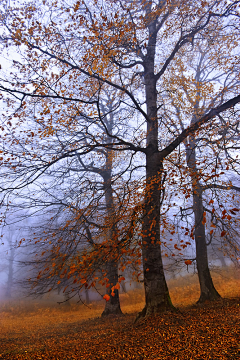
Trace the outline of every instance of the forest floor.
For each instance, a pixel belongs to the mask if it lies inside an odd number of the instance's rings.
[[[121,305],[124,315],[120,316],[105,318],[100,317],[104,307],[104,302],[92,303],[89,308],[83,305],[73,304],[69,306],[56,306],[44,305],[39,302],[19,303],[0,303],[0,359],[44,359],[48,360],[53,359],[65,360],[76,359],[92,360],[97,359],[167,359],[171,360],[206,359],[240,359],[240,272],[233,268],[212,274],[215,285],[223,299],[202,305],[195,305],[199,295],[199,289],[196,276],[189,275],[183,278],[168,281],[172,302],[180,311],[165,313],[159,316],[149,317],[134,323],[137,312],[144,308],[143,290],[135,290],[121,295]]]

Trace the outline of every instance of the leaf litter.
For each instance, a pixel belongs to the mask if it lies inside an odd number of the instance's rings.
[[[175,281],[177,285],[171,289],[171,297],[181,303],[181,297],[187,292],[189,293],[188,302],[186,296],[182,298],[182,304],[177,312],[167,312],[160,315],[146,318],[134,323],[137,313],[143,305],[143,292],[136,290],[122,295],[121,303],[125,315],[100,318],[103,304],[94,304],[90,313],[81,305],[81,311],[75,305],[71,305],[71,310],[59,310],[52,308],[31,310],[30,313],[16,312],[12,309],[12,315],[7,309],[1,312],[0,353],[0,359],[45,359],[68,360],[73,359],[167,359],[172,360],[205,359],[240,359],[240,298],[239,290],[240,280],[235,278],[224,282],[219,279],[215,278],[218,289],[223,296],[227,293],[227,297],[214,302],[208,302],[202,305],[193,305],[196,295],[196,283],[187,282],[185,286],[179,287],[179,281]],[[83,318],[83,311],[89,319]]]

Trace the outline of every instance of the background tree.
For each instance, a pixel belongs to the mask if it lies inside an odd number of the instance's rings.
[[[206,218],[206,211],[213,215],[212,211],[216,209],[209,209],[209,204],[204,205],[204,190],[219,187],[227,190],[231,184],[227,183],[221,175],[226,168],[229,169],[230,164],[229,159],[230,155],[236,148],[236,138],[234,139],[238,132],[238,126],[237,113],[233,114],[229,114],[229,137],[223,139],[221,135],[221,131],[226,134],[228,127],[220,114],[218,123],[216,122],[212,128],[211,138],[203,134],[195,134],[187,138],[184,142],[186,154],[186,164],[180,164],[185,172],[189,175],[191,181],[193,201],[192,208],[195,220],[195,224],[193,232],[196,246],[196,259],[201,292],[199,302],[207,300],[214,300],[220,296],[214,287],[208,266],[207,245],[205,230]],[[219,43],[215,44],[215,39],[212,35],[208,38],[199,36],[195,41],[196,51],[191,54],[183,54],[178,67],[175,71],[175,75],[170,94],[172,101],[172,106],[165,110],[165,114],[169,117],[175,115],[178,120],[174,125],[179,134],[184,128],[184,122],[186,118],[191,117],[190,124],[194,124],[198,118],[204,115],[212,104],[217,101],[223,101],[223,97],[226,90],[235,89],[239,84],[239,80],[236,73],[237,69],[232,65],[226,49],[226,53],[222,52],[222,58],[220,59],[215,55],[219,50]],[[221,65],[224,66],[227,56],[229,61],[228,68],[220,72],[215,73],[215,69]],[[219,171],[217,170],[219,158],[223,163],[225,157],[225,166]],[[234,44],[235,35],[230,33],[230,44]],[[210,205],[214,203],[213,198],[216,196],[207,196]],[[185,64],[188,63],[189,73],[185,74]],[[190,196],[188,191],[185,188],[186,199]],[[186,165],[190,171],[186,172]],[[166,84],[169,90],[169,81]],[[213,230],[210,231],[210,238]],[[180,98],[181,90],[182,88],[182,95]],[[240,166],[235,164],[235,168]]]
[[[33,253],[37,251],[38,257],[34,256],[32,261],[24,261],[25,265],[34,265],[35,272],[38,267],[37,282],[32,278],[33,293],[42,294],[57,287],[68,288],[69,290],[64,292],[67,296],[79,294],[79,280],[76,285],[75,273],[68,269],[73,265],[80,271],[79,261],[83,250],[87,250],[88,256],[99,248],[105,248],[105,253],[93,262],[84,262],[84,267],[80,269],[82,277],[86,276],[86,281],[82,279],[81,287],[95,286],[93,274],[99,270],[103,271],[108,280],[106,297],[108,298],[103,315],[121,313],[119,298],[118,269],[118,264],[120,256],[117,244],[121,245],[118,239],[118,233],[122,236],[123,218],[121,214],[124,209],[124,204],[121,198],[123,190],[119,162],[121,163],[121,157],[115,158],[108,148],[100,151],[94,150],[97,160],[93,157],[83,159],[78,156],[72,157],[71,163],[67,163],[66,168],[61,170],[62,173],[68,173],[77,174],[76,181],[88,181],[95,194],[95,204],[91,201],[85,209],[79,207],[81,203],[78,187],[76,191],[72,181],[68,191],[65,187],[65,193],[61,195],[62,199],[51,203],[48,190],[48,201],[51,206],[50,215],[51,219],[43,222],[35,235],[35,242]],[[106,104],[100,103],[108,133],[112,134],[114,126],[114,120],[110,110],[112,103],[108,97]],[[64,255],[63,263],[69,263],[64,267],[65,275],[64,279],[62,275],[63,268],[56,266],[55,261],[58,256],[55,251],[59,248]],[[49,264],[54,260],[54,274],[49,278],[48,274]],[[112,139],[106,134],[106,143],[111,143]],[[51,246],[43,244],[51,237]],[[67,220],[63,214],[69,207]],[[51,193],[56,195],[57,191],[52,186]],[[115,185],[116,180],[120,185],[120,192]],[[45,199],[41,199],[42,206],[46,207]],[[40,250],[36,251],[36,243],[39,243]],[[68,202],[69,197],[75,202]],[[58,190],[58,198],[61,196]],[[127,200],[125,193],[125,201]]]

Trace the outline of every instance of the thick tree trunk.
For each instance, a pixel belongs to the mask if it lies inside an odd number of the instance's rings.
[[[144,211],[142,251],[144,279],[145,299],[146,304],[145,307],[139,315],[137,319],[141,317],[159,313],[167,310],[174,309],[170,299],[169,293],[165,278],[162,261],[160,241],[160,195],[161,189],[156,177],[160,178],[162,172],[157,172],[155,178],[149,174],[151,167],[153,167],[155,172],[157,162],[154,161],[154,155],[152,154],[148,160],[147,167],[147,185],[145,203],[145,211]]]
[[[106,265],[107,275],[109,282],[108,282],[110,286],[106,288],[107,293],[110,297],[110,300],[106,302],[105,308],[102,314],[102,316],[114,315],[118,315],[122,314],[121,308],[120,307],[119,292],[116,288],[112,292],[112,287],[117,284],[118,280],[118,264],[114,261],[108,261],[110,262]],[[114,294],[114,296],[111,295]]]
[[[205,226],[203,220],[203,213],[204,213],[202,197],[202,190],[201,185],[199,181],[197,168],[196,163],[196,157],[195,146],[196,146],[194,138],[191,138],[189,144],[187,148],[187,158],[188,166],[191,172],[192,189],[193,195],[193,209],[195,220],[195,233],[196,255],[197,268],[200,287],[200,297],[198,303],[203,302],[207,300],[215,300],[221,297],[220,296],[213,284],[208,264],[207,246],[206,242],[205,231]]]
[[[173,309],[166,282],[163,267],[160,243],[160,212],[161,184],[162,170],[163,172],[162,161],[163,161],[158,150],[158,129],[157,106],[157,100],[156,79],[154,73],[155,52],[156,44],[156,22],[154,19],[148,24],[149,36],[149,40],[147,50],[147,54],[144,63],[144,74],[146,95],[147,115],[148,116],[147,127],[146,170],[146,184],[144,210],[144,216],[142,228],[142,252],[144,279],[145,297],[146,304],[144,308],[137,318],[154,314],[160,313],[169,309]]]

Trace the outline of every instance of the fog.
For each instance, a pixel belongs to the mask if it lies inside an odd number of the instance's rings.
[[[79,296],[75,296],[69,300],[69,292],[63,293],[63,287],[45,294],[29,295],[31,289],[27,285],[27,278],[37,275],[30,272],[31,268],[25,265],[24,261],[30,257],[30,249],[27,243],[23,241],[19,247],[19,242],[24,238],[29,239],[29,234],[32,234],[34,225],[40,218],[24,216],[21,221],[14,222],[13,218],[8,218],[7,224],[1,229],[2,233],[0,252],[1,261],[0,270],[0,301],[5,302],[11,300],[19,300],[28,301],[32,299],[36,299],[40,302],[44,303],[46,301],[54,304],[61,303],[64,307],[64,304],[80,302],[89,303],[96,301],[101,300],[105,292],[105,288],[98,285],[95,288],[87,290],[84,287],[80,292]],[[174,258],[170,256],[166,256],[169,247],[163,247],[163,262],[167,281],[190,274],[197,274],[195,262],[190,266],[186,266],[183,258],[179,257]],[[208,248],[210,268],[215,270],[219,268],[231,265],[232,263],[231,259],[223,256],[222,252],[218,250],[218,244],[213,241]],[[143,279],[140,274],[138,280],[132,276],[131,264],[123,273],[125,280],[121,283],[120,294],[135,289],[143,289]],[[195,249],[193,245],[185,251],[184,258],[195,258]],[[179,231],[175,236],[171,236],[173,243],[184,237]],[[170,234],[164,233],[164,239],[170,245]]]
[[[37,298],[40,302],[49,301],[55,304],[59,303],[66,304],[69,297],[71,303],[82,302],[88,303],[94,301],[102,300],[102,297],[105,293],[106,289],[96,284],[96,288],[92,288],[87,290],[83,287],[78,295],[71,298],[71,293],[62,293],[66,285],[61,285],[50,292],[45,289],[38,291],[31,290],[27,279],[37,277],[36,268],[33,272],[33,267],[26,264],[27,261],[34,260],[36,251],[40,254],[45,249],[46,243],[38,243],[38,245],[34,245],[35,231],[45,229],[47,233],[46,221],[49,217],[49,212],[30,213],[29,209],[26,211],[15,207],[15,212],[9,213],[4,222],[4,226],[1,227],[0,264],[0,301],[16,300],[22,299],[23,301]],[[194,240],[190,240],[189,235],[185,233],[185,219],[181,219],[180,208],[180,200],[176,199],[176,202],[168,213],[168,225],[161,228],[162,255],[166,279],[167,281],[191,274],[193,275],[197,273],[195,257],[196,257]],[[215,231],[215,237],[209,239],[209,233],[211,228],[209,225],[206,229],[206,234],[208,243],[208,257],[210,270],[216,270],[234,264],[238,264],[236,260],[230,258],[228,253],[223,251],[224,240],[221,240],[220,231]],[[125,276],[125,281],[121,283],[120,293],[124,293],[136,288],[143,288],[143,276],[132,276],[133,270],[130,263],[123,272],[121,270],[121,276]],[[188,246],[182,248],[182,256],[175,251],[175,245],[180,245],[191,242]],[[193,216],[190,214],[187,218],[189,228],[193,227],[194,221]],[[193,259],[192,264],[187,266],[185,262],[186,259]],[[56,222],[55,226],[57,227],[61,225],[60,217],[60,223]],[[190,199],[185,205],[186,207],[190,205]],[[139,268],[141,273],[142,265]],[[172,230],[174,227],[174,235]]]

